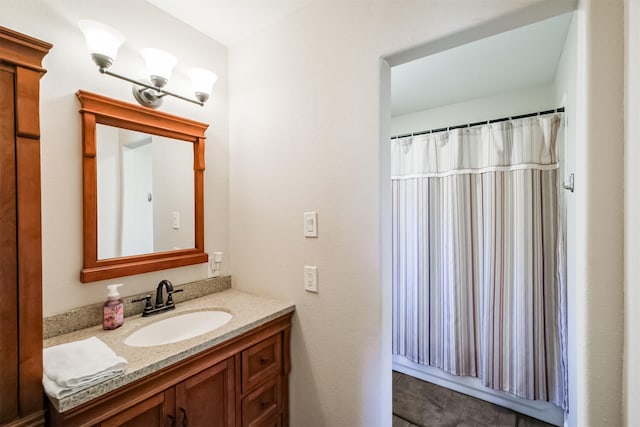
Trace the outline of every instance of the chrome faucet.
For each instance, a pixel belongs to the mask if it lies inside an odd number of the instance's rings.
[[[162,280],[158,285],[156,291],[156,297],[155,306],[151,304],[151,294],[147,295],[143,298],[131,300],[134,302],[145,301],[145,305],[142,316],[145,317],[160,313],[166,311],[175,309],[175,304],[173,300],[173,294],[184,291],[182,290],[184,289],[174,290],[173,286],[169,280]],[[164,301],[163,292],[163,288],[166,288],[167,296],[166,302]]]

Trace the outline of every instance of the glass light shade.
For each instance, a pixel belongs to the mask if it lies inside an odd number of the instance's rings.
[[[78,24],[85,38],[87,48],[94,58],[94,61],[97,61],[95,55],[107,57],[109,64],[102,64],[98,63],[98,65],[108,67],[115,60],[119,47],[124,43],[125,38],[120,32],[109,26],[96,21],[88,20],[80,20]]]
[[[176,57],[162,50],[153,48],[144,48],[140,50],[147,66],[147,71],[150,78],[154,85],[161,87],[164,86],[169,79],[172,71],[177,62]]]
[[[218,78],[216,74],[206,69],[200,68],[193,68],[188,71],[188,74],[192,81],[193,92],[197,94],[203,94],[208,97],[211,93],[214,85]]]

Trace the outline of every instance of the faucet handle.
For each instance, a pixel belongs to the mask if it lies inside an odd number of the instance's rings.
[[[170,306],[175,305],[173,299],[172,295],[175,293],[183,292],[185,290],[183,289],[179,289],[175,290],[172,290],[168,292],[166,306]]]
[[[135,299],[130,302],[136,302],[145,301],[145,306],[143,312],[143,316],[153,311],[153,307],[151,303],[151,295],[149,294],[143,298]]]

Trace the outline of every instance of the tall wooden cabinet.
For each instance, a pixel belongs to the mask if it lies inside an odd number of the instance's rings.
[[[40,154],[39,105],[39,80],[45,72],[41,65],[43,58],[51,48],[50,44],[0,26],[0,290],[2,298],[0,311],[0,426],[19,426],[40,425],[44,424],[44,406],[41,382],[42,374],[42,303]]]

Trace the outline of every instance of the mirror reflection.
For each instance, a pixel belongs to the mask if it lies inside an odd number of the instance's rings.
[[[102,259],[194,248],[195,216],[193,158],[194,160],[193,144],[185,141],[123,129],[97,123],[96,129],[97,187],[97,211],[98,259]]]

